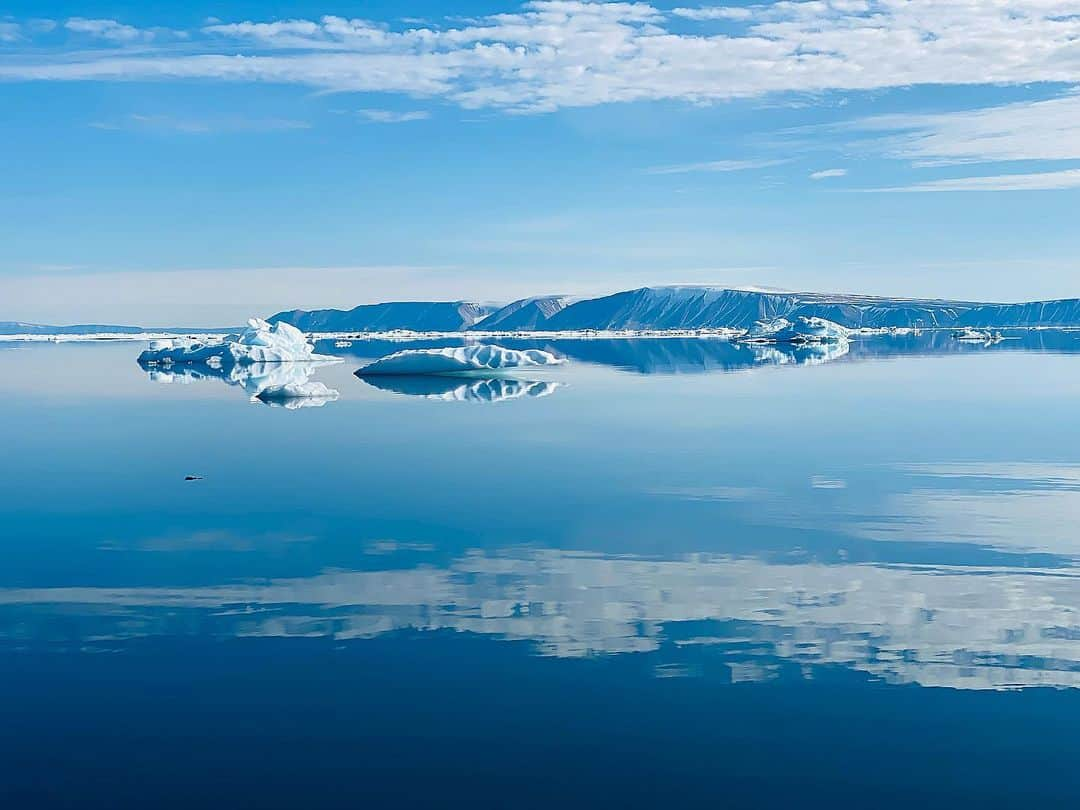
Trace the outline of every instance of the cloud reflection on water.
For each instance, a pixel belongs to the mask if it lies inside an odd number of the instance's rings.
[[[1076,571],[995,567],[836,565],[774,565],[758,559],[708,555],[660,559],[540,549],[465,554],[444,565],[374,571],[330,571],[311,577],[187,587],[67,587],[0,590],[0,627],[6,638],[105,644],[130,638],[198,633],[221,637],[328,637],[340,640],[366,638],[401,629],[445,629],[534,642],[539,654],[563,657],[671,650],[671,646],[708,645],[748,673],[767,675],[775,664],[786,660],[806,666],[839,665],[891,682],[971,689],[992,689],[1042,685],[1080,687],[1080,575]]]

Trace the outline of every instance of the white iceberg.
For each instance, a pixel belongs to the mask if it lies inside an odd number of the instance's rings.
[[[240,334],[227,335],[219,340],[204,340],[181,337],[151,341],[148,349],[139,356],[140,363],[152,364],[209,363],[218,362],[224,366],[243,365],[258,363],[285,363],[335,359],[315,354],[305,334],[290,324],[279,322],[272,325],[258,318],[252,318]]]
[[[286,407],[296,408],[303,407],[320,407],[328,402],[338,400],[339,392],[318,381],[305,381],[303,382],[292,382],[281,385],[268,386],[254,396],[259,400],[268,404],[280,404]]]
[[[1000,342],[1005,339],[1000,332],[993,332],[989,330],[981,330],[969,327],[966,327],[952,332],[952,337],[957,340],[962,342],[977,343],[984,343],[988,345]]]
[[[565,360],[543,350],[533,349],[520,351],[508,349],[495,345],[473,345],[462,347],[451,347],[400,351],[382,358],[360,369],[355,373],[360,377],[380,375],[458,375],[481,372],[490,373],[525,367],[549,366],[563,364]]]
[[[756,322],[739,340],[752,343],[822,344],[835,343],[846,343],[850,337],[850,331],[841,325],[822,318],[798,316],[793,321],[783,318]]]

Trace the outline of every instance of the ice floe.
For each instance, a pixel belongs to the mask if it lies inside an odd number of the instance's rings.
[[[304,381],[266,387],[254,396],[265,404],[278,405],[292,409],[307,407],[320,407],[329,402],[337,400],[339,396],[339,392],[318,381]]]
[[[851,331],[836,323],[822,318],[798,316],[792,320],[781,318],[756,322],[739,340],[754,343],[821,344],[848,342]]]
[[[184,337],[152,340],[148,349],[140,355],[139,361],[146,364],[219,363],[224,366],[243,365],[258,363],[287,363],[334,359],[315,354],[312,346],[303,332],[287,323],[279,322],[272,325],[258,318],[251,318],[247,328],[238,334],[227,335],[218,340],[210,339],[203,340]]]
[[[562,385],[558,382],[497,378],[481,379],[464,381],[446,376],[377,375],[364,380],[367,384],[385,391],[433,400],[451,402],[472,402],[491,403],[523,398],[538,398],[550,395]]]
[[[983,343],[988,345],[1000,342],[1005,339],[1000,332],[995,332],[988,330],[982,330],[969,327],[953,331],[951,336],[960,342],[977,343]]]
[[[382,358],[358,370],[356,374],[361,377],[381,375],[454,375],[482,373],[496,373],[517,368],[559,365],[567,361],[548,352],[536,349],[514,350],[494,345],[472,345],[468,346],[409,350],[400,351]]]

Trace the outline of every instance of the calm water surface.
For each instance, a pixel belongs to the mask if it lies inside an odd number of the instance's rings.
[[[288,409],[249,401],[261,374],[143,370],[135,362],[140,344],[0,344],[0,799],[10,807],[735,806],[1070,806],[1080,797],[1080,530],[1080,339],[1069,333],[1043,333],[989,347],[962,346],[941,335],[860,340],[847,354],[758,350],[707,340],[508,342],[554,348],[574,362],[511,381],[403,379],[372,385],[352,376],[358,366],[401,345],[357,340],[342,364],[310,370],[341,395],[319,407]]]

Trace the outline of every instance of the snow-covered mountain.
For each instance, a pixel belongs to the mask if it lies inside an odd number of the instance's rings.
[[[557,331],[599,330],[660,330],[726,328],[748,328],[758,321],[779,318],[822,318],[849,328],[977,326],[987,328],[1050,326],[1080,326],[1080,299],[1008,304],[932,299],[907,299],[858,295],[765,291],[693,286],[646,287],[568,303],[566,298],[525,299],[509,305],[476,325],[475,329],[529,329]],[[519,313],[528,313],[518,321]]]
[[[810,318],[822,318],[850,329],[892,327],[955,328],[1080,327],[1080,298],[1020,303],[989,303],[935,299],[917,299],[694,286],[670,287],[645,287],[600,297],[576,300],[563,296],[528,297],[500,307],[465,301],[435,302],[391,302],[358,306],[352,309],[293,310],[278,313],[266,319],[272,323],[283,321],[308,332],[370,332],[405,330],[421,332],[638,330],[747,329],[759,320]],[[0,335],[39,334],[137,333],[147,331],[141,327],[102,325],[61,326],[0,322]],[[215,332],[224,330],[156,329],[162,333]]]
[[[523,299],[514,302],[497,310],[473,326],[474,330],[504,331],[544,329],[549,320],[569,305],[571,299],[565,296],[546,296]]]
[[[588,329],[655,329],[748,328],[757,321],[779,318],[814,317],[823,318],[849,328],[901,326],[952,326],[959,318],[980,305],[975,303],[937,300],[893,299],[866,296],[754,291],[704,287],[647,287],[577,302],[567,307],[548,320],[546,327],[556,331]]]

